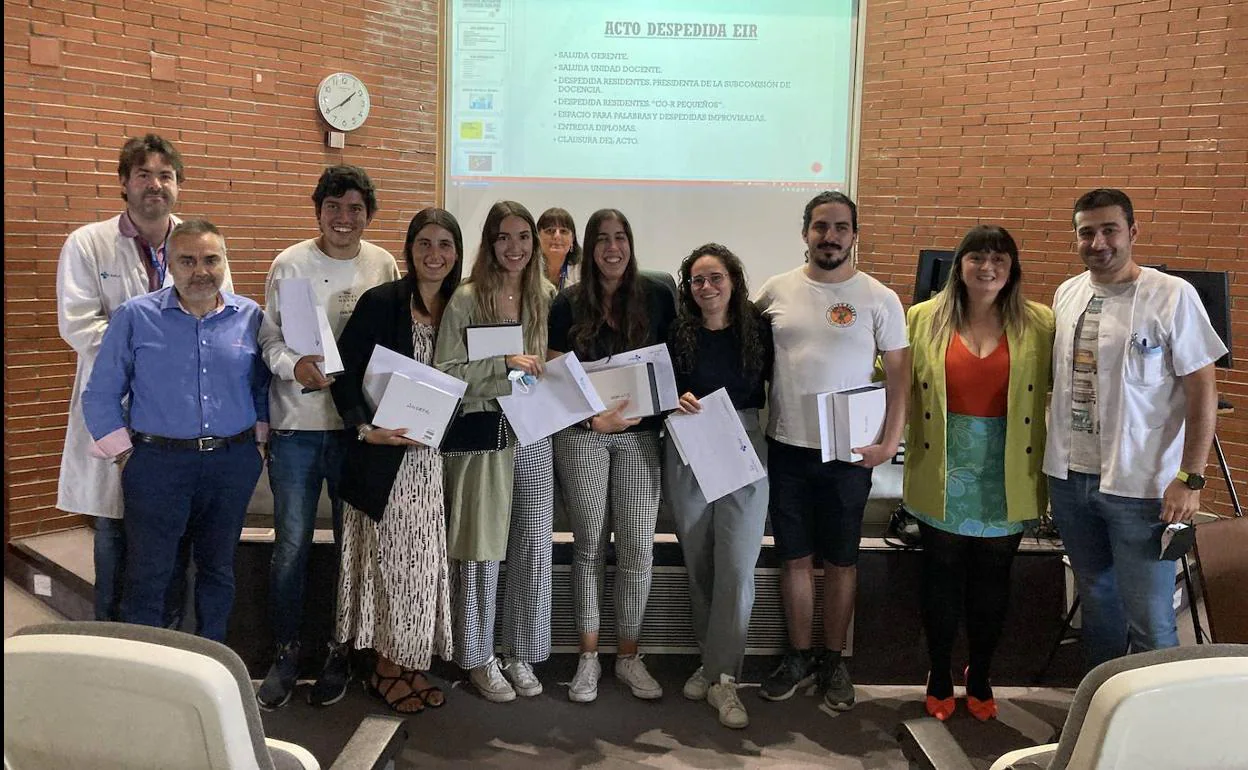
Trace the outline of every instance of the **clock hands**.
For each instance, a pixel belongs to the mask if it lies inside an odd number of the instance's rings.
[[[356,96],[358,92],[353,92],[341,102],[333,107],[328,110],[333,111],[348,103],[352,99]]]

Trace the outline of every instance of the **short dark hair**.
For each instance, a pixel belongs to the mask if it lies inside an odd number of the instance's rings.
[[[843,193],[836,191],[823,191],[810,200],[806,205],[803,216],[802,234],[806,234],[809,229],[814,209],[821,205],[832,203],[837,203],[845,205],[850,209],[852,229],[856,233],[858,229],[857,207],[853,200]]]
[[[579,264],[582,253],[582,249],[573,217],[567,210],[557,207],[552,207],[543,212],[537,220],[536,225],[539,232],[550,227],[564,227],[572,233],[572,245],[566,256],[566,262],[571,265]]]
[[[365,170],[357,166],[344,164],[327,167],[322,173],[312,196],[318,217],[324,200],[328,197],[339,197],[351,190],[359,191],[364,200],[368,217],[372,217],[378,208],[375,186]]]
[[[184,219],[174,226],[167,240],[172,243],[177,237],[210,234],[216,235],[221,242],[223,255],[226,251],[225,240],[218,227],[208,220],[201,218]]]
[[[149,133],[141,137],[131,137],[124,143],[119,155],[118,176],[123,183],[129,180],[132,169],[136,166],[142,166],[149,154],[154,153],[162,155],[167,163],[174,168],[177,182],[181,184],[184,180],[184,167],[180,154],[171,142],[154,133]],[[125,198],[124,189],[121,196]]]
[[[1074,225],[1075,215],[1083,211],[1114,206],[1120,207],[1124,214],[1128,228],[1135,225],[1132,201],[1122,190],[1111,188],[1098,188],[1085,193],[1078,198],[1074,205],[1072,213],[1072,226]]]

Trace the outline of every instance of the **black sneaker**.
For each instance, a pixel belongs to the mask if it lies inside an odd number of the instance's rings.
[[[275,709],[284,706],[290,699],[297,679],[300,653],[300,642],[294,641],[277,648],[275,659],[255,697],[262,708]]]
[[[772,673],[762,682],[759,693],[762,698],[773,701],[782,701],[792,697],[799,687],[810,683],[813,677],[815,659],[809,653],[793,650],[786,654]]]
[[[843,660],[837,660],[836,664],[830,666],[827,678],[827,685],[823,701],[824,706],[836,711],[847,711],[853,708],[856,700],[855,689]]]
[[[308,703],[314,706],[328,706],[336,703],[344,697],[351,678],[350,649],[348,644],[330,642],[328,654],[321,673],[308,694]]]

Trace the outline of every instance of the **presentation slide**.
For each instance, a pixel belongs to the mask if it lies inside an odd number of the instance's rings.
[[[719,241],[738,252],[751,265],[796,250],[797,258],[752,274],[756,281],[801,263],[800,219],[803,202],[820,189],[849,189],[858,5],[852,0],[810,0],[604,3],[599,0],[453,0],[448,32],[450,74],[446,115],[446,205],[464,224],[467,248],[473,250],[486,209],[498,198],[518,199],[537,214],[555,204],[572,211],[579,224],[597,207],[621,208],[633,222],[642,267],[673,270],[687,251],[705,241]],[[775,227],[792,230],[794,243],[776,242]],[[773,254],[756,253],[767,243]]]

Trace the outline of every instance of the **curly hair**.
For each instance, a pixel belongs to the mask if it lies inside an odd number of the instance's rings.
[[[733,330],[740,354],[743,375],[752,380],[763,370],[765,353],[760,330],[761,318],[749,298],[749,291],[742,262],[730,249],[717,243],[707,243],[693,250],[682,262],[679,269],[679,296],[677,317],[669,332],[668,344],[672,353],[675,368],[685,376],[692,373],[697,357],[697,330],[703,326],[702,312],[693,295],[691,280],[692,267],[699,258],[708,256],[718,260],[724,267],[732,286],[726,321]]]
[[[568,334],[576,351],[594,351],[601,323],[608,321],[619,334],[623,347],[608,352],[613,354],[643,346],[649,334],[649,320],[644,282],[639,274],[631,225],[623,213],[615,209],[600,209],[592,214],[586,224],[584,243],[591,257],[584,260],[581,282],[569,289],[572,309],[572,323]],[[592,257],[602,225],[609,220],[618,221],[623,227],[630,249],[630,256],[619,284],[611,300],[610,317],[605,306],[606,298],[601,281],[601,273],[596,260]]]

